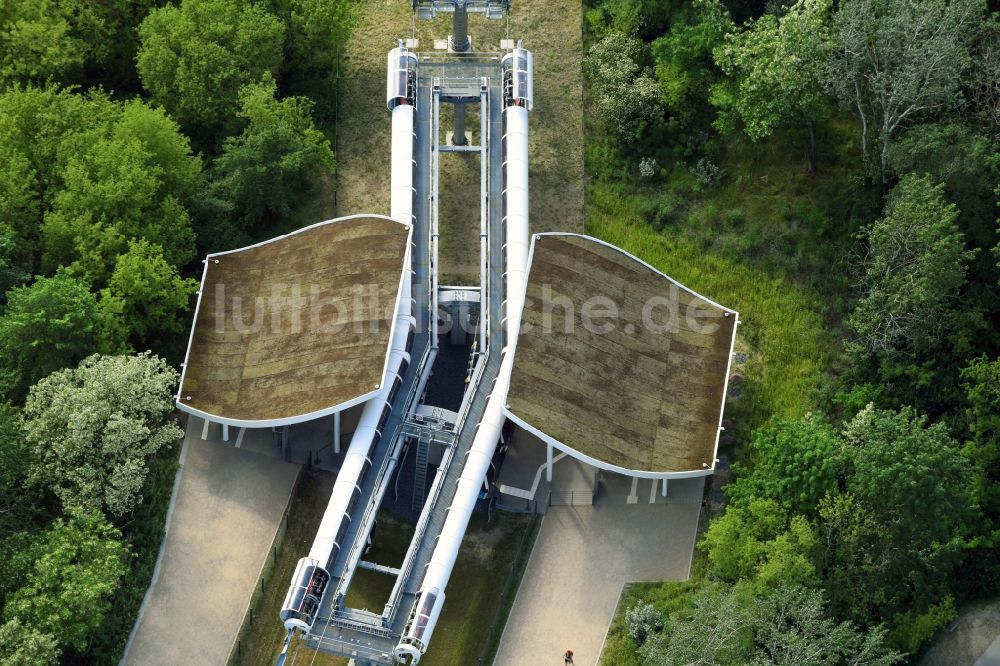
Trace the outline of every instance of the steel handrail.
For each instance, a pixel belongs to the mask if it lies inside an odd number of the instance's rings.
[[[473,401],[470,397],[460,409],[459,418],[453,428],[456,436],[453,444],[447,448],[434,480],[428,497],[417,523],[411,543],[415,546],[408,551],[401,567],[393,593],[386,605],[383,615],[391,623],[398,608],[398,603],[403,594],[404,582],[410,575],[421,543],[443,488],[443,480],[447,475],[454,458],[455,447],[467,420]],[[474,396],[478,390],[489,356],[480,356],[473,374],[473,380],[466,392],[467,396]]]
[[[357,535],[348,553],[346,562],[351,563],[362,542],[367,542],[367,534],[363,540],[362,536],[365,532],[365,527],[377,512],[381,504],[381,498],[377,492],[373,492],[366,506]],[[429,355],[430,349],[429,345],[425,346],[412,383],[402,403],[405,414],[409,414],[425,364]],[[347,576],[341,576],[335,593],[331,618],[337,617],[339,608],[339,601],[346,592],[345,582]],[[381,466],[373,488],[378,489],[383,482],[390,463],[393,459],[393,455],[386,455]],[[398,445],[394,444],[398,439],[406,418],[401,418],[394,431],[391,440],[393,449]]]

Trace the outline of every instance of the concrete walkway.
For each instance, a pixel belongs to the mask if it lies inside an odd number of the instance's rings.
[[[220,426],[211,426],[208,440],[201,439],[203,421],[191,417],[183,445],[179,476],[168,516],[167,529],[153,581],[122,662],[144,666],[188,664],[225,665],[294,485],[300,466],[280,461],[270,430],[248,431],[240,441],[241,448],[235,448],[235,427],[229,443],[220,442]]]
[[[997,636],[979,659],[975,662],[974,666],[1000,666],[1000,636]]]
[[[630,582],[688,578],[704,483],[703,478],[670,482],[667,503],[654,494],[651,480],[639,480],[637,489],[638,503],[628,504],[628,497],[632,492],[632,479],[603,474],[600,493],[593,507],[551,507],[546,514],[501,640],[495,666],[561,666],[564,650],[572,648],[577,666],[596,664],[623,585]]]

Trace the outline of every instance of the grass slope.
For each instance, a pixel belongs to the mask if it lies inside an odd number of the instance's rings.
[[[735,420],[735,457],[740,457],[751,430],[773,416],[796,417],[816,408],[818,391],[824,376],[837,367],[840,350],[840,319],[850,288],[847,276],[852,233],[877,210],[878,201],[861,186],[857,153],[849,122],[834,119],[821,134],[819,175],[806,174],[794,133],[780,133],[756,144],[736,136],[721,139],[723,179],[714,186],[699,185],[682,165],[666,171],[651,182],[619,168],[616,174],[601,157],[609,155],[593,125],[588,127],[588,171],[587,232],[630,251],[688,287],[741,312],[736,351],[746,354],[746,363],[733,367],[745,376],[741,398],[727,404],[727,417]],[[625,589],[607,636],[601,665],[639,666],[641,662],[624,623],[625,611],[642,599],[667,614],[682,608],[701,575],[695,570],[692,581],[635,584]]]
[[[831,339],[823,321],[821,305],[800,292],[786,280],[770,276],[767,272],[709,253],[689,239],[654,230],[623,199],[598,191],[590,205],[587,232],[625,249],[692,289],[740,312],[741,324],[738,335],[738,350],[747,354],[744,396],[741,400],[741,411],[747,424],[756,424],[771,414],[798,416],[809,410],[820,378],[828,365]]]
[[[298,560],[307,553],[311,545],[331,492],[335,476],[324,472],[308,472],[302,471],[295,497],[289,511],[287,532],[282,542],[263,595],[256,609],[254,621],[243,640],[237,662],[242,666],[273,666],[285,638],[285,631],[278,617],[279,611]]]
[[[518,2],[510,18],[510,36],[521,39],[535,54],[535,96],[530,139],[531,215],[533,231],[582,230],[584,216],[582,71],[580,66],[582,3],[569,0],[526,0]],[[365,212],[388,213],[389,198],[390,117],[385,107],[385,56],[400,38],[411,37],[411,5],[397,0],[373,0],[364,4],[342,60],[342,79],[335,214],[342,215]],[[478,156],[453,154],[441,156],[441,268],[444,280],[475,283],[478,279],[478,209],[479,175]],[[497,50],[507,22],[486,20],[476,14],[470,18],[470,30],[476,50]],[[450,18],[446,14],[436,20],[414,23],[421,51],[431,51],[434,38],[444,38],[450,33]],[[334,212],[329,206],[304,209],[317,219]],[[468,130],[478,129],[478,114],[471,106],[466,125]],[[442,133],[449,129],[450,108],[442,108]]]

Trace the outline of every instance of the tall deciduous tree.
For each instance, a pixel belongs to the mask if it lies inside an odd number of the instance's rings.
[[[130,242],[126,253],[118,257],[107,288],[101,292],[102,309],[107,309],[106,299],[117,301],[111,309],[120,319],[125,331],[123,337],[139,348],[143,348],[158,334],[175,334],[184,330],[187,322],[180,319],[180,315],[188,310],[191,297],[198,288],[198,281],[180,277],[176,269],[164,259],[162,250],[159,246],[144,240]]]
[[[943,185],[934,183],[929,176],[907,175],[890,194],[884,217],[870,226],[863,235],[868,247],[860,266],[861,299],[847,322],[858,335],[862,348],[869,351],[891,350],[905,344],[919,348],[937,335],[943,324],[942,318],[965,280],[965,265],[975,254],[965,250],[964,238],[955,225],[958,214],[956,207],[945,200]]]
[[[24,487],[31,465],[31,455],[22,428],[19,410],[8,403],[0,403],[0,468],[3,472],[0,476],[0,535],[9,535],[29,524],[37,508],[29,499]],[[0,598],[2,598],[4,585],[0,584]]]
[[[119,105],[100,93],[83,95],[48,89],[14,89],[0,93],[0,210],[1,220],[11,225],[17,236],[16,260],[30,269],[51,272],[60,266],[69,266],[99,289],[106,283],[118,255],[126,251],[128,240],[144,238],[161,245],[169,262],[181,266],[194,256],[194,236],[187,209],[202,191],[201,160],[191,152],[190,142],[162,109],[154,109],[137,99]]]
[[[712,522],[701,543],[712,565],[712,574],[731,583],[743,582],[758,593],[763,593],[782,584],[817,585],[818,581],[817,572],[813,561],[818,543],[815,530],[803,516],[790,516],[772,499],[754,498],[744,506],[730,505],[724,515]]]
[[[669,619],[663,633],[655,635],[646,641],[640,650],[644,663],[654,666],[681,664],[692,666],[725,666],[749,663],[752,657],[751,634],[752,616],[747,604],[734,589],[722,584],[708,584],[697,591],[694,596],[691,610]]]
[[[282,19],[286,27],[285,53],[281,76],[283,90],[294,94],[307,95],[319,104],[317,111],[332,121],[336,102],[334,98],[337,88],[338,60],[361,4],[358,0],[343,0],[335,3],[324,0],[274,0],[275,11]]]
[[[25,257],[18,238],[14,230],[8,225],[0,221],[0,293],[4,294],[12,288],[21,285],[30,279],[29,262]],[[0,296],[0,304],[4,301],[5,296]]]
[[[800,0],[779,18],[773,14],[765,14],[743,30],[729,33],[724,44],[714,50],[716,61],[729,78],[712,88],[711,102],[722,110],[715,125],[722,129],[732,129],[738,121],[752,141],[768,136],[777,128],[784,125],[801,124],[809,132],[806,153],[810,174],[816,170],[816,149],[815,126],[828,112],[829,104],[825,88],[825,70],[834,46],[830,24],[831,0]]]
[[[989,362],[984,356],[974,360],[961,372],[969,405],[967,413],[968,427],[972,437],[963,450],[977,469],[977,488],[982,508],[1000,530],[1000,358]]]
[[[90,46],[77,35],[72,24],[75,14],[86,9],[75,2],[61,2],[54,0],[5,0],[0,6],[0,85],[8,85],[12,83],[44,83],[48,81],[59,81],[67,77],[79,76]]]
[[[712,56],[713,50],[722,43],[726,35],[734,30],[734,24],[725,6],[718,0],[696,0],[686,7],[682,5],[671,25],[669,32],[655,39],[650,46],[655,63],[655,80],[660,89],[662,99],[670,115],[670,123],[675,127],[707,126],[705,120],[711,118],[708,100],[712,83],[716,80],[717,72]]]
[[[49,82],[68,84],[96,81],[111,89],[135,89],[137,84],[134,62],[138,39],[135,29],[153,6],[164,4],[162,0],[6,0],[0,7],[0,83],[43,84]]]
[[[7,295],[8,302],[6,310],[0,318],[0,391],[17,400],[22,399],[29,386],[48,374],[64,367],[74,365],[96,349],[95,335],[99,326],[97,319],[97,299],[85,283],[62,271],[50,278],[41,278],[31,285],[12,289]]]
[[[998,213],[997,201],[993,190],[1000,181],[1000,143],[978,135],[965,125],[940,121],[918,125],[905,133],[890,149],[890,166],[897,175],[930,173],[938,182],[944,183],[946,198],[960,209],[957,224],[965,235],[967,247],[983,248],[969,265],[967,297],[963,299],[973,308],[978,307],[988,312],[1000,310],[1000,294],[995,286],[1000,275],[993,257],[984,249],[993,247],[999,238],[996,220]],[[979,331],[970,330],[969,335],[985,342],[990,338],[988,326]],[[1000,341],[1000,332],[996,332],[992,345]]]
[[[886,646],[886,630],[879,626],[863,633],[848,621],[838,623],[827,616],[822,590],[787,584],[781,586],[771,594],[755,599],[752,607],[754,639],[756,645],[753,666],[836,666],[890,666],[902,661],[903,655]]]
[[[870,136],[875,135],[874,163],[884,182],[888,179],[888,148],[903,127],[923,115],[949,107],[955,103],[962,73],[970,61],[970,45],[977,25],[984,15],[985,3],[981,0],[923,0],[919,3],[908,0],[844,0],[834,16],[834,36],[837,44],[836,56],[831,62],[828,79],[831,89],[858,114],[861,125],[861,147],[867,161],[869,157]]]
[[[314,125],[311,114],[313,104],[304,97],[290,97],[279,101],[275,98],[276,84],[268,77],[263,83],[245,86],[239,93],[240,116],[246,120],[247,127],[239,136],[226,138],[221,155],[213,163],[210,174],[212,194],[229,205],[232,217],[245,229],[268,215],[286,215],[293,209],[298,195],[305,189],[305,176],[312,170],[333,168],[334,157],[328,141]]]
[[[974,66],[970,84],[970,97],[973,108],[977,113],[983,128],[994,140],[1000,140],[1000,19],[994,11],[989,16],[973,50]]]
[[[74,511],[67,520],[59,519],[31,545],[32,563],[23,586],[10,595],[4,608],[4,618],[8,621],[16,621],[57,638],[58,646],[83,651],[91,634],[99,625],[110,606],[110,600],[126,570],[127,547],[121,542],[119,531],[110,524],[99,511],[84,512]]]
[[[239,0],[186,0],[178,5],[169,5],[152,11],[140,27],[141,46],[137,58],[137,65],[142,83],[156,101],[186,128],[210,143],[214,132],[231,128],[239,90],[243,85],[260,81],[264,73],[276,74],[281,64],[284,32],[281,22],[260,5]]]
[[[140,101],[133,101],[109,113],[108,121],[88,131],[66,134],[59,149],[67,157],[59,174],[61,182],[42,226],[43,268],[53,270],[59,266],[70,266],[97,288],[104,286],[113,268],[116,257],[127,250],[129,240],[146,239],[159,245],[172,265],[182,265],[193,258],[195,250],[194,234],[185,205],[200,187],[200,159],[192,155],[189,142],[162,110],[150,108]]]
[[[36,175],[27,157],[12,145],[0,145],[0,224],[4,234],[8,229],[13,238],[4,242],[5,246],[13,240],[12,250],[16,245],[22,245],[30,251],[33,245],[31,241],[37,232],[33,233],[40,216],[38,193],[35,189]],[[7,138],[7,133],[0,129],[0,137]],[[4,251],[5,257],[9,260],[9,251]],[[3,291],[14,285],[8,284]],[[0,100],[0,111],[4,106]]]
[[[23,623],[17,619],[0,624],[0,666],[51,666],[57,663],[60,653],[55,638]]]
[[[907,409],[897,412],[876,410],[869,406],[858,414],[844,429],[851,461],[846,493],[826,501],[822,509],[826,547],[826,580],[833,607],[840,614],[866,625],[891,620],[903,610],[921,614],[948,594],[950,575],[960,560],[964,539],[976,515],[972,469],[942,423],[927,426],[927,419]]]
[[[608,129],[626,144],[634,144],[641,139],[645,131],[662,116],[663,110],[660,91],[650,69],[644,62],[649,58],[646,46],[638,39],[613,32],[591,47],[585,62],[594,83],[596,109]]]
[[[833,427],[815,414],[808,414],[805,418],[775,420],[753,433],[750,446],[751,466],[747,473],[737,467],[737,481],[727,487],[727,492],[735,503],[745,503],[754,497],[772,498],[788,511],[815,517],[821,500],[829,493],[837,491],[837,477],[840,463],[842,443]]]
[[[90,0],[86,4],[90,8],[101,29],[99,32],[93,30],[80,37],[91,46],[90,56],[85,64],[85,78],[89,81],[95,80],[110,90],[139,92],[141,88],[136,70],[136,56],[139,44],[138,27],[151,10],[166,4],[167,0],[101,0],[97,2]]]
[[[26,251],[37,261],[42,210],[50,206],[54,195],[61,185],[61,173],[67,151],[61,146],[67,135],[76,132],[88,132],[107,122],[114,110],[114,105],[105,95],[98,93],[83,95],[52,88],[15,87],[0,91],[0,205],[0,218],[15,230]]]
[[[25,435],[34,452],[35,462],[29,476],[33,483],[50,487],[65,506],[105,511],[116,518],[124,516],[142,499],[140,493],[148,471],[148,459],[160,449],[183,435],[181,429],[167,418],[173,409],[171,396],[179,375],[162,360],[148,353],[132,356],[90,356],[77,367],[53,373],[33,386],[24,407]]]
[[[710,583],[696,592],[690,610],[674,614],[666,623],[664,631],[651,636],[638,651],[648,666],[780,666],[891,666],[900,662],[903,656],[887,645],[885,630],[879,627],[864,632],[849,622],[837,622],[827,615],[821,590],[786,584],[750,599],[738,588]]]

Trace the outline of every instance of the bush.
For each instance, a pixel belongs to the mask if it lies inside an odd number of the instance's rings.
[[[942,601],[931,606],[924,613],[916,613],[910,611],[896,615],[893,621],[894,627],[889,636],[890,641],[902,650],[912,653],[928,642],[939,630],[957,618],[958,614],[956,610],[951,596],[946,596]]]
[[[719,184],[724,175],[724,170],[713,162],[710,158],[703,156],[698,161],[691,169],[691,172],[694,177],[697,184],[700,188],[709,188]]]
[[[650,635],[660,632],[664,626],[664,617],[653,605],[647,602],[642,601],[631,607],[626,611],[625,620],[628,633],[631,639],[638,645],[642,645]]]
[[[640,160],[639,169],[640,176],[644,178],[651,178],[659,172],[659,165],[655,158],[651,157],[645,157]]]

